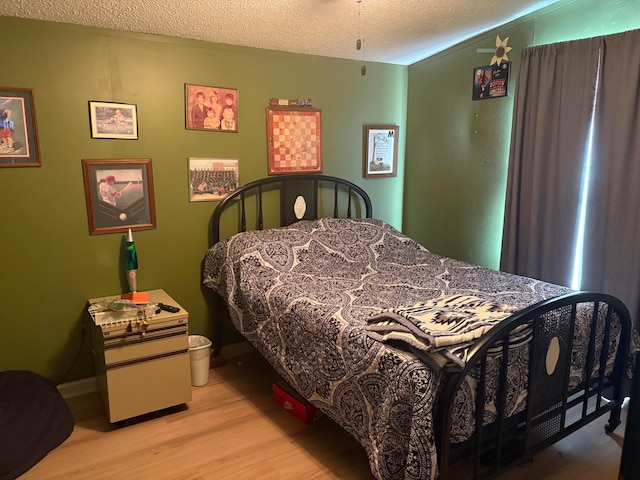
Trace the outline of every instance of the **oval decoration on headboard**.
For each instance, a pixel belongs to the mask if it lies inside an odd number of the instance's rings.
[[[546,370],[548,375],[551,376],[554,372],[557,366],[560,354],[560,346],[558,337],[553,337],[550,342],[547,352],[546,359]]]
[[[299,195],[295,200],[293,209],[296,217],[299,220],[303,218],[306,212],[307,207],[306,202],[303,196]]]

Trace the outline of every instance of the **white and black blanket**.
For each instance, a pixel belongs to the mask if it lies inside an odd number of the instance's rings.
[[[514,307],[484,300],[475,296],[458,294],[446,296],[408,306],[390,308],[368,319],[367,333],[373,338],[382,342],[391,343],[396,342],[405,344],[415,351],[430,354],[440,354],[449,361],[462,366],[467,359],[469,348],[473,342],[501,321],[507,318],[518,310]]]
[[[445,299],[479,299],[477,306],[509,306],[491,312],[492,319],[484,328],[517,310],[542,300],[567,293],[567,288],[472,265],[433,254],[386,223],[373,219],[353,220],[324,218],[296,223],[290,227],[242,233],[216,244],[206,253],[203,282],[225,299],[233,324],[296,389],[357,439],[367,451],[373,474],[379,479],[430,479],[437,475],[433,409],[442,374],[436,363],[423,361],[409,349],[395,342],[381,342],[375,338],[384,322],[391,320],[400,326],[408,317],[406,307],[430,305],[439,325],[451,316],[437,306]],[[473,430],[472,408],[463,408],[474,400],[462,389],[456,398],[462,416],[454,423],[452,437],[456,441],[466,440]],[[416,337],[437,344],[447,335],[443,332],[421,332]],[[526,374],[514,367],[512,389],[522,392]],[[514,395],[508,408],[517,412],[524,395]],[[468,309],[458,308],[466,319],[474,316]],[[465,325],[481,325],[476,317]],[[473,336],[482,333],[474,328]]]

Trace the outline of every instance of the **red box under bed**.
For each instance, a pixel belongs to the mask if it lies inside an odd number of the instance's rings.
[[[276,402],[305,424],[309,424],[314,420],[317,410],[315,406],[311,404],[294,391],[293,388],[282,381],[280,381],[272,384],[272,388]]]

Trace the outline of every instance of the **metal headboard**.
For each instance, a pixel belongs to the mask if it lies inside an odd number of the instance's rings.
[[[232,192],[218,204],[213,213],[210,228],[212,245],[220,240],[220,225],[222,214],[229,206],[239,204],[239,222],[238,231],[247,231],[247,201],[250,197],[255,200],[256,224],[253,230],[262,230],[264,226],[263,193],[269,191],[280,190],[280,219],[279,226],[285,226],[302,219],[316,219],[321,213],[327,216],[319,204],[319,191],[333,191],[333,217],[345,216],[347,218],[361,217],[372,218],[372,204],[369,196],[361,187],[347,180],[335,177],[318,174],[297,174],[268,177],[251,182]],[[364,216],[362,211],[364,205]]]

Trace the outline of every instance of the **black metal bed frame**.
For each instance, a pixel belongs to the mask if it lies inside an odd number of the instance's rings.
[[[604,414],[611,413],[605,431],[610,434],[621,422],[621,409],[624,396],[628,355],[631,338],[631,320],[626,306],[610,295],[592,292],[576,292],[544,301],[517,312],[481,337],[473,347],[463,369],[447,376],[438,400],[436,424],[440,479],[461,478],[451,467],[457,463],[471,459],[472,479],[493,478],[511,466],[531,459],[533,455],[570,434]],[[509,338],[515,330],[521,331],[524,325],[532,331],[528,361],[527,398],[525,410],[511,419],[505,417],[507,389],[507,367],[509,363]],[[467,375],[474,375],[478,378],[475,396],[475,436],[463,445],[452,448],[450,434],[455,395]],[[574,343],[576,313],[579,307],[591,310],[591,326],[582,383],[569,390],[569,371]],[[491,353],[497,351],[502,355],[496,389],[492,392],[486,392],[487,361]],[[490,427],[483,426],[486,410],[486,395],[496,393],[497,418]],[[561,347],[553,372],[547,372],[549,347],[555,337]],[[609,374],[605,369],[607,360],[612,354],[615,358],[613,370]],[[611,333],[614,322],[619,322],[620,333],[617,342]],[[597,333],[599,329],[604,332],[599,343]],[[598,366],[597,375],[587,374],[594,371],[594,365]]]
[[[211,221],[211,245],[220,240],[220,226],[222,213],[228,208],[239,200],[239,232],[247,231],[247,208],[246,201],[249,196],[255,196],[256,225],[253,230],[262,230],[264,226],[264,208],[263,193],[270,190],[277,189],[280,193],[280,219],[279,226],[285,226],[302,219],[317,219],[322,211],[319,202],[320,193],[324,188],[327,192],[333,191],[333,209],[324,215],[336,217],[343,215],[347,218],[360,217],[372,218],[372,205],[368,194],[360,187],[354,183],[340,178],[319,174],[291,174],[264,178],[249,183],[232,192],[220,202],[214,211]],[[293,207],[299,197],[303,198],[307,208],[302,216],[298,218],[295,213]],[[364,213],[360,212],[359,207],[364,207]],[[344,212],[339,208],[344,205]]]
[[[631,334],[631,322],[628,310],[618,299],[601,293],[578,292],[547,300],[517,312],[481,337],[472,348],[464,368],[447,374],[435,408],[435,427],[440,479],[463,478],[485,479],[495,477],[509,467],[530,459],[533,455],[602,415],[611,413],[605,431],[612,432],[619,423],[626,379],[626,371]],[[230,206],[239,203],[237,231],[247,231],[247,199],[255,195],[255,230],[264,229],[264,208],[263,193],[279,189],[279,226],[288,225],[300,219],[314,219],[320,216],[372,218],[371,199],[362,188],[347,180],[319,174],[268,176],[250,183],[233,192],[218,204],[211,218],[210,231],[210,245],[219,241],[222,213]],[[509,340],[511,333],[524,327],[532,330],[529,358],[526,409],[515,416],[505,416],[505,407],[508,388]],[[451,444],[450,437],[456,394],[468,375],[478,376],[475,397],[475,435],[462,444]],[[586,303],[592,307],[591,331],[583,381],[577,388],[569,389],[568,377],[574,338],[574,329],[577,309]],[[484,387],[487,374],[487,358],[497,353],[502,354],[496,392],[487,392]],[[497,419],[491,425],[484,425],[486,398],[490,393],[496,396]],[[327,214],[319,207],[319,193],[323,188],[333,192],[333,211]],[[545,371],[551,341],[557,342],[561,348],[553,373]],[[300,196],[307,207],[302,217],[294,213],[293,205]],[[620,323],[620,335],[617,342],[612,340],[611,332],[613,321]],[[615,354],[613,372],[604,371],[605,360]],[[603,341],[598,346],[596,331],[604,328]],[[213,351],[220,352],[219,327]],[[588,375],[595,363],[600,366],[596,375]]]

